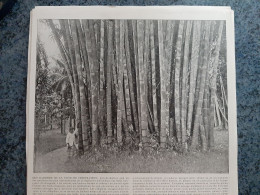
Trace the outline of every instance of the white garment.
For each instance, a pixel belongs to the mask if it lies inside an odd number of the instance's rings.
[[[66,144],[69,144],[69,146],[73,146],[75,142],[75,137],[74,133],[71,133],[69,131],[66,137]]]
[[[75,145],[78,150],[78,143],[76,143],[75,135],[78,135],[78,129],[77,129],[72,133],[68,132],[68,133],[66,137],[66,144],[70,144],[68,145],[71,146]]]

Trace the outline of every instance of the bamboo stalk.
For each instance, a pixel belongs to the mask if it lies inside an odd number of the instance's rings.
[[[192,42],[191,61],[190,73],[189,92],[188,106],[187,125],[187,135],[190,136],[191,134],[192,117],[193,113],[194,102],[195,96],[195,92],[197,76],[198,66],[199,56],[199,52],[201,28],[201,21],[194,21],[193,24],[193,35]]]
[[[164,78],[165,74],[166,76],[165,61],[165,55],[163,41],[163,27],[162,20],[159,20],[158,23],[158,33],[159,51],[159,55],[160,73],[160,79],[161,89],[160,93],[161,97],[161,117],[160,136],[160,146],[163,148],[167,147],[166,146],[166,136],[167,122],[165,121],[167,113],[167,101],[166,82]]]
[[[137,96],[138,114],[138,120],[139,140],[141,144],[141,139],[142,135],[141,130],[141,106],[140,89],[140,79],[139,56],[138,39],[137,22],[136,20],[133,20],[133,34],[134,42],[133,40],[134,46],[135,60],[136,78]]]
[[[133,118],[134,119],[133,124],[135,129],[139,128],[138,127],[138,120],[137,105],[135,99],[133,80],[134,80],[132,73],[131,66],[130,53],[129,36],[128,34],[129,28],[127,28],[127,22],[125,22],[125,43],[126,61],[127,71],[127,75],[129,79],[129,82],[130,94],[132,106]]]
[[[182,84],[182,90],[181,111],[181,121],[182,139],[182,146],[185,152],[188,148],[187,139],[187,133],[186,122],[187,104],[187,89],[186,91],[187,86],[188,68],[189,59],[188,61],[190,50],[189,52],[190,37],[192,24],[191,21],[187,21],[186,32],[185,36],[184,55],[183,65]]]
[[[180,21],[179,26],[177,43],[176,44],[176,53],[175,72],[175,88],[174,92],[175,96],[175,120],[177,136],[177,141],[180,142],[181,142],[181,121],[180,114],[181,116],[180,109],[180,81],[179,83],[180,77],[180,72],[181,60],[182,42],[183,37],[184,21]]]
[[[146,140],[148,124],[147,117],[147,111],[146,98],[147,100],[146,93],[146,83],[145,85],[146,77],[146,63],[147,57],[144,53],[144,47],[146,43],[146,40],[144,36],[145,28],[144,21],[140,20],[138,20],[137,23],[137,36],[138,42],[137,40],[138,50],[138,60],[140,75],[139,79],[140,85],[140,96],[141,108],[140,112],[141,116],[141,137],[142,143],[146,143],[147,140]]]
[[[198,141],[200,122],[202,110],[203,97],[204,93],[206,77],[207,67],[208,63],[209,51],[209,47],[210,29],[210,21],[205,21],[205,37],[203,41],[204,41],[204,46],[203,63],[201,67],[200,83],[199,88],[199,94],[196,112],[195,115],[194,124],[194,128],[192,136],[191,145],[191,149],[194,150],[198,145]]]
[[[82,123],[83,143],[85,149],[88,146],[89,142],[89,132],[91,131],[90,116],[90,110],[87,104],[87,99],[86,95],[85,86],[83,79],[83,71],[82,64],[84,64],[84,68],[88,68],[88,70],[86,70],[87,73],[86,80],[90,80],[88,73],[89,73],[89,65],[88,62],[86,47],[84,43],[85,43],[85,37],[84,37],[80,21],[79,20],[75,20],[73,26],[74,27],[76,31],[75,32],[71,31],[76,35],[73,36],[79,36],[74,41],[75,47],[80,47],[74,51],[79,52],[79,53],[74,55],[76,55],[76,63],[78,60],[77,66],[79,66],[77,70],[78,71],[80,71],[79,75],[80,87],[80,94],[82,97],[82,101],[84,101],[81,106],[82,106],[81,111],[82,109]]]
[[[106,84],[106,100],[107,106],[106,104],[107,112],[107,131],[108,143],[110,144],[112,141],[113,132],[112,127],[112,104],[111,97],[112,89],[111,85],[112,85],[111,77],[112,71],[111,72],[113,59],[112,52],[112,22],[110,21],[107,22],[108,30],[108,54],[107,65]]]
[[[157,98],[156,89],[157,85],[156,80],[156,73],[155,56],[155,48],[154,31],[154,25],[153,21],[151,21],[150,34],[151,56],[152,80],[152,86],[153,104],[153,120],[156,133],[157,132],[159,132],[158,122],[157,105]]]
[[[87,50],[89,58],[90,69],[91,89],[91,100],[92,98],[91,105],[92,115],[91,119],[92,127],[92,146],[96,147],[99,143],[98,142],[98,104],[99,84],[99,65],[97,55],[97,47],[94,32],[94,25],[92,20],[83,20],[83,27],[85,31],[86,40],[87,46]]]
[[[225,22],[221,21],[219,22],[218,35],[216,42],[216,47],[214,51],[212,62],[212,66],[213,70],[211,82],[211,98],[210,103],[211,101],[210,110],[210,122],[210,135],[209,133],[210,140],[210,144],[209,142],[210,147],[213,147],[214,145],[214,131],[213,133],[214,125],[214,115],[215,99],[214,99],[216,96],[216,83],[217,69],[219,58],[220,45],[221,43],[222,34],[224,23]]]

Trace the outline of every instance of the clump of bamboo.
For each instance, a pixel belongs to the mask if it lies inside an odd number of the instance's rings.
[[[133,20],[129,21],[117,20],[60,20],[56,21],[46,20],[53,34],[54,39],[58,46],[61,58],[57,60],[67,76],[72,96],[71,108],[75,110],[76,123],[79,133],[79,142],[80,154],[91,147],[110,146],[116,143],[119,147],[134,144],[142,148],[150,145],[154,136],[161,148],[177,148],[173,146],[171,140],[176,140],[176,144],[185,152],[199,148],[205,151],[214,146],[214,127],[223,123],[227,127],[227,104],[226,85],[223,81],[224,75],[219,69],[223,34],[224,22],[196,21]]]

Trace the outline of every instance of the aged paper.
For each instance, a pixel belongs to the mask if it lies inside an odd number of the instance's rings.
[[[230,7],[195,7],[171,6],[133,7],[95,6],[87,7],[70,6],[66,7],[37,7],[31,11],[27,100],[27,194],[171,194],[238,194],[237,171],[237,141],[235,67],[234,40],[234,14]]]

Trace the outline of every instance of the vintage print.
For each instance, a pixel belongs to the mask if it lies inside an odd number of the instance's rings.
[[[34,142],[34,173],[229,173],[229,133],[227,79],[227,61],[226,20],[109,20],[87,19],[38,19],[37,24],[36,83],[35,99]]]

